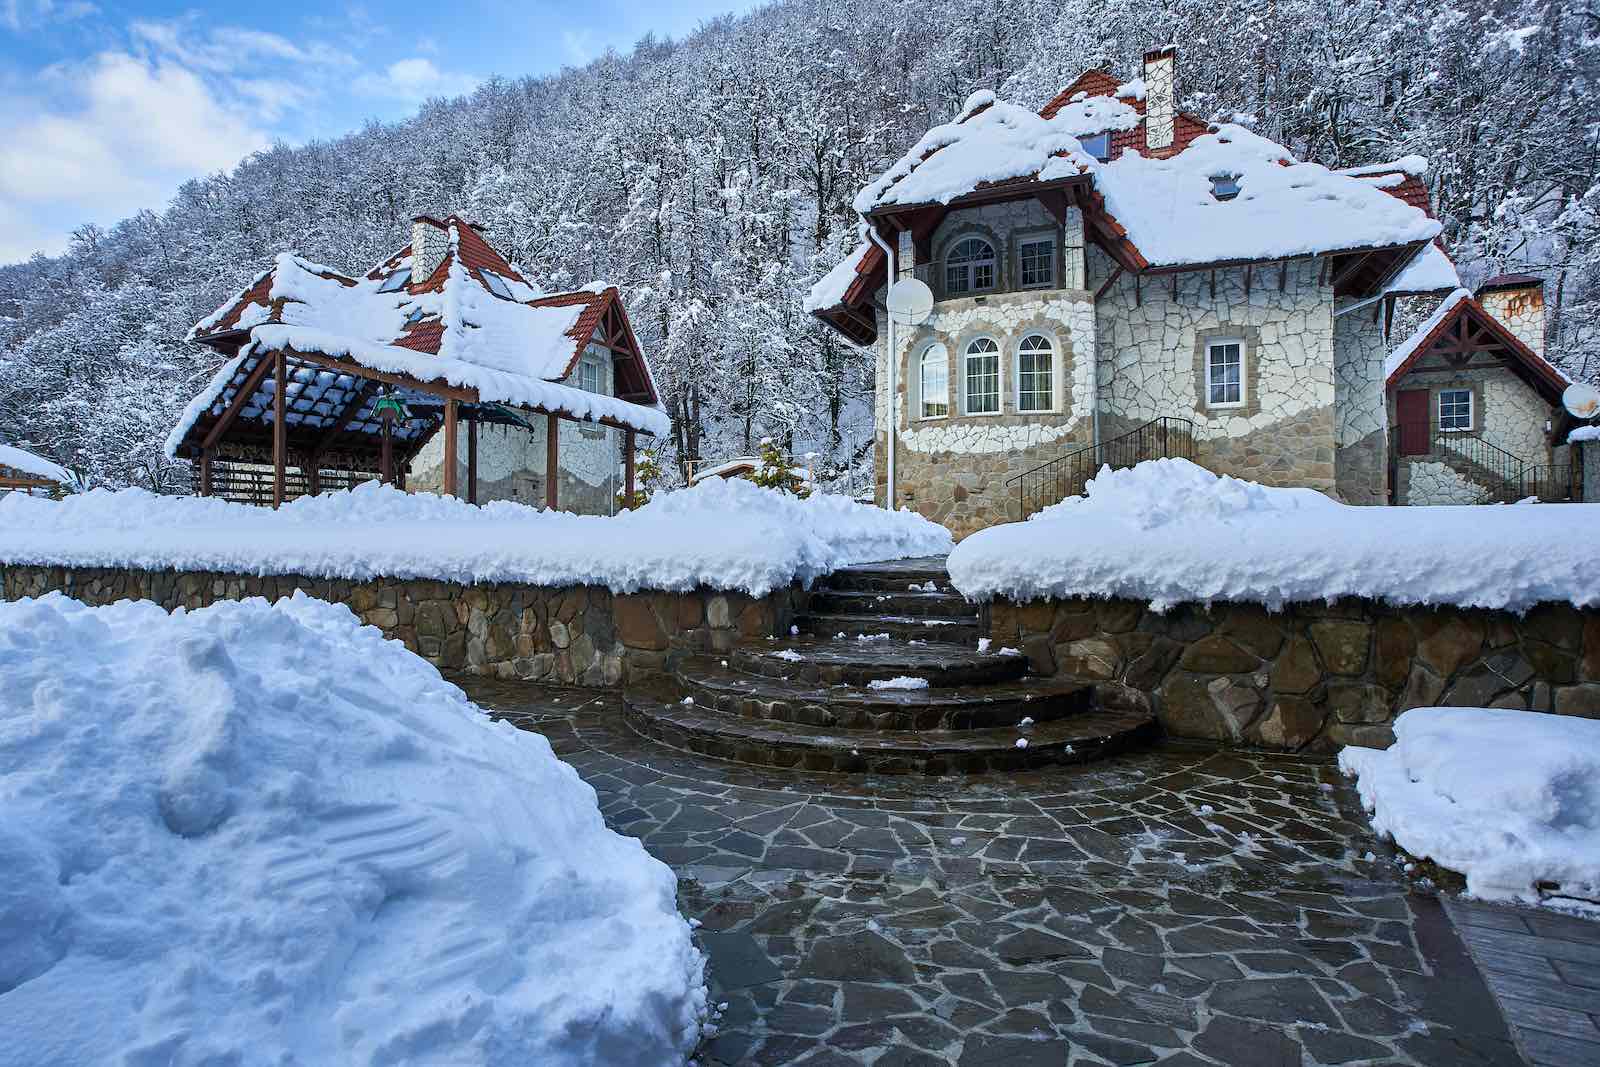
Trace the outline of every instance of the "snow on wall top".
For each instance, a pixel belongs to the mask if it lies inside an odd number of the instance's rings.
[[[1568,435],[1567,440],[1569,444],[1574,444],[1589,441],[1600,441],[1600,426],[1587,425],[1575,428]]]
[[[816,493],[804,500],[741,480],[713,478],[683,490],[659,494],[643,507],[613,517],[579,516],[500,500],[480,507],[429,493],[409,494],[376,483],[295,500],[274,511],[213,498],[157,496],[142,490],[92,491],[60,503],[13,494],[0,499],[0,563],[124,567],[336,578],[424,578],[467,583],[499,581],[549,586],[602,585],[617,593],[651,590],[687,591],[701,586],[760,595],[855,563],[943,553],[951,544],[949,531],[909,511],[891,512],[834,494]]]
[[[1522,611],[1542,602],[1565,601],[1579,607],[1600,607],[1600,541],[1573,533],[1600,523],[1600,504],[1384,508],[1341,505],[1311,489],[1273,488],[1214,474],[1186,460],[1161,459],[1118,471],[1102,470],[1085,491],[1024,521],[979,531],[958,544],[947,561],[953,585],[971,600],[1118,597],[1149,601],[1157,611],[1186,602],[1243,601],[1278,609],[1287,603],[1361,597],[1399,604],[1441,604]]]
[[[5,892],[1,1062],[311,1064],[623,1064],[662,1067],[684,1063],[708,1014],[703,958],[677,905],[674,872],[604,824],[594,792],[540,735],[494,721],[428,663],[339,606],[297,594],[270,604],[259,598],[170,613],[145,600],[92,608],[57,594],[0,605],[0,661],[24,698],[0,701],[0,762],[7,770],[0,857]]]
[[[75,485],[77,479],[65,468],[45,458],[15,446],[0,444],[0,466],[5,466],[24,473],[56,482],[63,485]]]
[[[870,242],[863,240],[856,248],[813,285],[803,301],[803,308],[807,313],[837,306],[842,302],[847,291],[855,279],[861,262],[872,247]]]

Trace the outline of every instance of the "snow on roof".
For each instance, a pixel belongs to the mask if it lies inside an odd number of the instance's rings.
[[[1382,190],[1382,181],[1297,160],[1286,148],[1237,124],[1223,124],[1189,141],[1181,151],[1153,159],[1131,145],[1104,163],[1084,152],[1077,138],[1103,132],[1128,131],[1140,126],[1142,105],[1127,82],[1110,95],[1079,92],[1053,100],[1042,115],[998,99],[986,91],[974,94],[956,120],[933,128],[896,163],[857,195],[853,205],[862,215],[887,206],[948,203],[985,185],[1030,179],[1044,182],[1087,173],[1113,216],[1148,263],[1159,266],[1270,259],[1322,252],[1408,244],[1437,237],[1442,228],[1423,208]],[[1381,165],[1402,181],[1427,164],[1417,156]],[[1241,191],[1225,202],[1214,196],[1212,177],[1235,177]],[[1079,80],[1097,86],[1110,78]]]
[[[803,308],[807,313],[837,306],[842,302],[847,291],[856,278],[861,262],[873,246],[869,241],[863,240],[853,251],[837,264],[812,287],[803,301]]]
[[[1600,441],[1600,426],[1588,425],[1574,428],[1567,437],[1568,444],[1574,444],[1589,441]]]
[[[8,467],[26,474],[56,482],[63,485],[76,485],[76,479],[72,473],[65,468],[45,458],[15,446],[0,444],[0,466]]]
[[[1223,124],[1168,159],[1152,159],[1131,151],[1107,163],[1091,162],[1089,169],[1109,211],[1127,231],[1129,238],[1152,265],[1175,265],[1240,260],[1258,260],[1346,249],[1393,246],[1434,239],[1442,227],[1425,213],[1367,182],[1295,158],[1282,146],[1235,124]],[[1232,176],[1240,186],[1238,196],[1222,202],[1213,193],[1212,177]]]
[[[859,193],[853,205],[863,215],[883,206],[946,203],[985,184],[1035,176],[1042,181],[1074,176],[1093,159],[1081,150],[1077,137],[1111,130],[1130,129],[1139,123],[1139,113],[1130,105],[1114,97],[1096,96],[1069,101],[1051,118],[1045,118],[1031,110],[998,99],[986,90],[972,95],[958,118],[929,130],[897,163]]]
[[[1425,177],[1429,169],[1429,161],[1421,155],[1411,154],[1387,163],[1379,163],[1340,169],[1338,173],[1353,177],[1374,176],[1398,173],[1420,178]]]
[[[1392,351],[1385,360],[1384,374],[1387,381],[1411,356],[1429,335],[1460,302],[1471,297],[1471,292],[1464,288],[1457,288],[1447,296],[1427,319]]]
[[[230,387],[245,360],[278,346],[350,360],[367,367],[477,389],[482,401],[538,407],[586,420],[608,419],[658,436],[670,432],[670,421],[658,403],[635,403],[562,384],[589,342],[609,301],[618,299],[614,288],[597,284],[564,294],[544,294],[527,283],[467,224],[453,216],[446,224],[449,246],[442,265],[430,278],[397,285],[394,278],[413,269],[409,246],[357,279],[289,253],[278,254],[271,269],[193,329],[189,337],[203,341],[222,333],[248,331],[249,339],[189,404],[167,441],[168,454],[174,454],[203,413],[231,398]],[[311,367],[295,369],[288,387],[293,392],[316,385],[350,392],[360,386],[351,376]],[[338,405],[313,405],[310,410],[289,413],[285,421],[322,425],[332,420]],[[271,397],[260,389],[241,414],[246,418],[266,418]],[[654,378],[640,353],[643,389],[655,397]],[[375,432],[375,423],[357,418],[350,428]],[[509,296],[495,295],[495,283]]]
[[[1447,291],[1452,291],[1462,286],[1459,275],[1448,255],[1434,242],[1428,242],[1385,289],[1385,294],[1416,294]]]

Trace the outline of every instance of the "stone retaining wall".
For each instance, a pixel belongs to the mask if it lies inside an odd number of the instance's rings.
[[[1017,647],[1029,656],[1034,671],[1101,683],[1104,700],[1150,707],[1171,735],[1291,750],[1330,751],[1348,743],[1383,747],[1393,741],[1391,724],[1400,711],[1419,706],[1455,705],[1515,708],[1600,718],[1600,611],[1579,611],[1566,604],[1544,604],[1522,616],[1506,612],[1450,608],[1398,607],[1357,599],[1291,605],[1279,613],[1251,604],[1183,605],[1159,614],[1136,600],[1069,599],[1020,603],[997,601],[989,608],[990,632],[996,645]]]
[[[150,599],[168,609],[202,607],[217,601],[259,596],[275,599],[301,589],[308,595],[347,605],[362,619],[443,669],[505,678],[589,686],[611,686],[663,674],[675,653],[728,649],[741,639],[787,633],[802,594],[797,587],[756,598],[740,593],[702,589],[691,592],[616,595],[599,586],[555,587],[492,583],[471,586],[428,580],[380,578],[361,582],[293,576],[252,576],[222,573],[0,566],[0,586],[7,601],[57,590],[93,606],[128,599]]]

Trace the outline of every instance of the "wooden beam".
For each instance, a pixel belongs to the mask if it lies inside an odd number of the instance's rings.
[[[445,435],[444,446],[444,462],[443,493],[448,496],[458,496],[457,474],[458,454],[458,402],[453,399],[446,399],[444,406],[444,416],[443,431]]]
[[[284,352],[278,350],[273,357],[274,390],[273,461],[273,505],[275,509],[283,505],[285,494],[286,438],[286,412],[287,362]]]
[[[1135,285],[1136,307],[1142,307],[1142,275],[1138,273],[1134,273]]]
[[[1251,293],[1253,273],[1253,264],[1248,264],[1245,266],[1244,285],[1245,296],[1247,300]]]
[[[476,417],[469,417],[468,422],[467,499],[470,504],[477,504],[478,421]]]
[[[1279,267],[1279,291],[1283,293],[1286,289],[1287,277],[1287,260],[1280,260]]]
[[[1319,257],[1320,261],[1318,284],[1319,288],[1325,285],[1327,281],[1329,263],[1333,257],[1330,256]]]
[[[365,380],[353,392],[352,398],[341,409],[313,449],[313,463],[320,463],[320,457],[343,431],[364,406],[379,384],[375,381]]]
[[[382,423],[381,436],[380,467],[380,480],[382,484],[394,484],[394,472],[392,434],[392,427],[390,421],[384,420]]]
[[[204,449],[201,454],[199,471],[200,477],[200,496],[207,497],[213,495],[213,472],[212,468],[214,453],[214,449]]]
[[[546,507],[554,512],[558,506],[558,478],[559,418],[552,416],[547,418],[546,496]]]
[[[479,403],[479,397],[476,389],[453,386],[441,379],[422,380],[406,375],[395,374],[374,370],[352,362],[335,359],[319,353],[301,352],[292,348],[286,351],[296,360],[353,376],[399,386],[441,397],[467,403]]]
[[[1123,266],[1117,265],[1107,279],[1097,290],[1094,297],[1094,302],[1098,302],[1120,277],[1123,272]]]
[[[1172,301],[1176,302],[1178,298],[1179,280],[1180,275],[1175,272],[1171,276],[1172,281],[1171,288],[1171,297]]]
[[[1214,300],[1216,296],[1216,270],[1212,269],[1210,272],[1210,297]]]
[[[272,361],[262,354],[256,366],[247,376],[236,392],[233,399],[218,420],[207,433],[201,444],[202,450],[214,449],[220,439],[256,390],[272,366]]]
[[[636,432],[630,429],[624,432],[625,470],[625,505],[632,509],[635,505],[636,483],[636,459],[635,454],[637,437]]]

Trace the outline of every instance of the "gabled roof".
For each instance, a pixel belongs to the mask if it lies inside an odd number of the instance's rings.
[[[1553,405],[1559,405],[1563,391],[1572,383],[1568,377],[1522,342],[1482,306],[1469,290],[1460,288],[1446,297],[1432,315],[1390,353],[1385,362],[1386,387],[1393,389],[1418,362],[1438,347],[1467,356],[1476,351],[1488,352],[1508,362],[1509,367]]]
[[[286,421],[327,430],[351,442],[380,432],[374,406],[379,398],[360,375],[340,372],[337,361],[456,389],[480,402],[556,412],[579,420],[602,421],[659,435],[671,429],[616,287],[598,285],[568,293],[541,294],[464,220],[454,215],[445,220],[418,220],[445,230],[447,251],[431,275],[396,286],[390,281],[398,271],[410,272],[415,258],[409,245],[359,277],[352,277],[288,253],[280,254],[271,268],[191,330],[189,337],[234,355],[194,399],[168,440],[169,455],[197,451],[197,432],[217,421],[241,391],[251,393],[237,417],[245,422],[270,423],[270,381],[258,368],[271,352],[288,351],[300,356],[288,376],[291,395]],[[616,374],[617,396],[605,396],[564,384],[591,341],[610,349]],[[434,428],[418,423],[413,430],[425,438]]]

